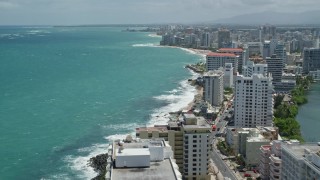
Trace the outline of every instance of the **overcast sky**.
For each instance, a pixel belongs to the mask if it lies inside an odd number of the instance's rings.
[[[222,18],[226,18],[238,15],[251,13],[268,11],[285,12],[301,12],[313,10],[320,10],[320,0],[0,0],[0,25],[66,25],[89,24],[121,24],[128,23],[132,24],[139,23],[188,23],[213,21]]]

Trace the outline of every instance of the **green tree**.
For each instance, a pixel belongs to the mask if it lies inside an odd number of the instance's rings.
[[[284,98],[284,95],[277,95],[276,97],[275,95],[274,102],[275,104],[274,105],[275,110],[279,105],[281,105],[282,102]]]

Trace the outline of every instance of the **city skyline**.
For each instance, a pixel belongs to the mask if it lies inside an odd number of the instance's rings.
[[[299,13],[309,11],[315,11],[320,9],[316,0],[308,0],[304,1],[292,0],[279,1],[273,0],[261,1],[263,0],[242,0],[238,1],[224,0],[201,0],[197,1],[185,0],[176,0],[172,1],[166,0],[161,1],[151,0],[128,1],[130,0],[111,1],[93,0],[89,1],[83,0],[69,0],[65,1],[61,0],[0,0],[0,25],[70,25],[93,24],[137,24],[160,23],[188,23],[217,22],[221,19],[244,15],[253,13],[270,12],[293,13]]]

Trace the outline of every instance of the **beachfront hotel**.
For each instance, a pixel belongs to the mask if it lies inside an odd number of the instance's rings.
[[[222,67],[225,67],[225,64],[228,63],[232,63],[232,64],[234,68],[234,74],[236,74],[238,69],[238,62],[239,56],[236,55],[232,53],[216,53],[212,52],[208,54],[207,53],[206,60],[206,71],[210,71],[217,70]]]
[[[211,133],[211,127],[207,123],[203,117],[197,117],[192,114],[184,114],[181,121],[169,121],[167,126],[141,127],[136,129],[136,137],[143,139],[149,139],[161,137],[161,138],[168,139],[170,147],[173,147],[174,157],[179,168],[179,170],[182,174],[184,179],[206,179],[214,175],[209,175],[208,169],[209,163],[209,149],[210,151],[209,137]]]
[[[235,83],[235,98],[234,103],[235,115],[234,120],[235,118],[235,127],[245,127],[268,126],[273,126],[272,120],[273,118],[273,96],[272,98],[273,91],[272,78],[270,75],[264,76],[261,74],[253,74],[251,77],[237,76]]]
[[[241,73],[242,72],[242,68],[244,64],[245,66],[247,59],[246,50],[239,48],[221,48],[217,51],[220,53],[227,53],[236,54],[234,55],[239,56],[238,61],[237,71]]]
[[[203,76],[204,82],[204,100],[210,104],[212,106],[220,106],[223,101],[224,74],[222,70],[222,69],[218,70],[206,72]]]

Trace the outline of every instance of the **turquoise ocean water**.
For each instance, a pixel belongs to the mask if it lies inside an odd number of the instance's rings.
[[[167,112],[178,110],[191,101],[196,91],[187,83],[186,79],[192,77],[192,73],[183,68],[185,64],[199,61],[203,58],[183,49],[158,47],[160,38],[146,33],[139,33],[121,32],[122,28],[72,27],[0,27],[0,143],[0,179],[88,179],[93,177],[97,174],[87,164],[87,160],[92,156],[104,153],[111,139],[124,137],[127,133],[133,133],[135,127],[167,122]]]

